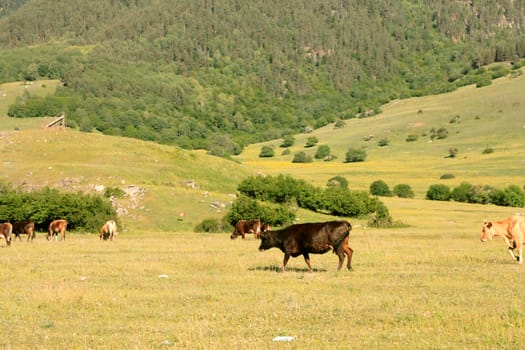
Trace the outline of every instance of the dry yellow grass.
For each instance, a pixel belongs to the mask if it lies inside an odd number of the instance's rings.
[[[206,349],[217,348],[240,349],[296,348],[305,349],[346,349],[513,348],[521,346],[525,323],[525,302],[518,292],[525,270],[510,259],[502,241],[480,244],[481,217],[499,218],[511,213],[508,208],[413,200],[392,199],[388,203],[398,218],[414,226],[395,230],[371,229],[353,221],[350,244],[355,251],[352,272],[336,272],[337,258],[331,253],[311,256],[315,273],[309,273],[301,257],[290,260],[288,273],[278,272],[284,255],[277,249],[257,252],[259,242],[251,236],[246,240],[229,240],[229,234],[213,234],[138,232],[132,235],[121,234],[115,242],[100,241],[97,235],[70,234],[65,242],[47,242],[40,233],[33,243],[14,242],[12,247],[0,247],[4,296],[0,301],[1,316],[0,347],[8,349],[151,349],[155,348]],[[284,344],[271,341],[278,336],[292,336],[295,340]],[[414,211],[421,212],[416,221]]]

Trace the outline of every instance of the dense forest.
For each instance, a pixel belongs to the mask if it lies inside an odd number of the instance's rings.
[[[25,95],[9,108],[10,117],[31,117],[66,113],[69,125],[87,132],[95,131],[177,145],[189,149],[207,149],[213,154],[224,156],[239,153],[246,144],[280,137],[325,125],[330,122],[369,115],[380,111],[381,104],[393,99],[446,92],[467,84],[487,85],[494,78],[525,63],[525,0],[469,0],[459,1],[401,0],[254,1],[232,0],[117,0],[99,1],[53,0],[0,0],[0,83],[12,81],[32,81],[42,78],[60,79],[62,85],[53,96],[44,98]],[[503,61],[514,63],[510,68],[487,69],[486,65]]]

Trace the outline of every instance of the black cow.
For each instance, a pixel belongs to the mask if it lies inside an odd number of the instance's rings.
[[[339,259],[338,272],[341,268],[346,254],[348,256],[347,267],[350,271],[353,251],[348,245],[349,235],[351,228],[351,224],[346,221],[332,221],[323,223],[312,223],[296,224],[280,230],[272,231],[266,230],[264,226],[260,236],[261,240],[259,250],[263,251],[274,247],[279,248],[284,254],[282,270],[284,273],[285,267],[290,257],[296,257],[302,254],[311,273],[312,269],[310,262],[309,253],[316,254],[323,254],[332,249],[334,253],[338,255]]]
[[[34,221],[28,220],[24,220],[22,221],[17,221],[13,222],[13,234],[15,235],[15,239],[17,238],[21,241],[20,234],[27,234],[28,236],[27,241],[32,241],[34,237],[34,225],[35,227]]]

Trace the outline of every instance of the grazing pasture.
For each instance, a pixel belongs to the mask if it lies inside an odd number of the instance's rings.
[[[400,229],[367,229],[359,222],[350,220],[354,227],[350,235],[350,244],[355,251],[353,262],[354,271],[336,271],[333,254],[311,256],[314,273],[309,273],[302,259],[291,259],[286,273],[279,272],[283,254],[277,249],[261,253],[257,249],[260,242],[251,236],[245,240],[231,240],[228,233],[218,234],[127,232],[112,242],[99,240],[98,234],[70,234],[66,242],[50,243],[45,240],[45,233],[38,233],[33,243],[15,241],[10,247],[0,248],[1,281],[5,296],[0,302],[1,317],[0,344],[2,348],[58,348],[137,349],[160,348],[194,349],[225,348],[231,349],[306,348],[333,349],[385,348],[394,349],[483,348],[520,348],[525,330],[525,300],[522,289],[525,269],[511,260],[500,242],[479,243],[481,219],[507,217],[513,208],[396,199],[391,197],[389,204],[394,215],[413,226]],[[293,342],[279,344],[271,340],[278,336],[293,336]]]

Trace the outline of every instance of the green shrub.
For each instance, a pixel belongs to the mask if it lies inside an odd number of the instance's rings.
[[[448,151],[448,156],[445,158],[455,158],[457,156],[458,150],[457,148],[449,148]]]
[[[340,187],[333,187],[325,190],[323,194],[323,198],[320,209],[327,211],[331,215],[347,217],[357,217],[369,214],[375,211],[378,200],[370,197],[366,191],[351,191],[346,188]]]
[[[311,147],[315,146],[318,142],[318,141],[317,137],[313,136],[309,136],[311,137],[308,137],[305,147]]]
[[[221,232],[225,232],[226,231],[224,226],[222,222],[216,219],[205,219],[194,228],[194,232],[215,233]]]
[[[376,207],[374,212],[370,217],[369,222],[368,220],[368,225],[372,227],[391,227],[393,223],[393,220],[389,213],[388,208],[382,203],[381,202],[377,202]]]
[[[494,189],[488,186],[475,186],[467,182],[463,182],[452,190],[450,196],[451,199],[460,202],[472,203],[481,204],[486,204],[490,203],[490,196]]]
[[[266,146],[262,146],[259,155],[260,158],[269,157],[273,157],[275,153],[274,150],[273,146],[272,146],[264,145]]]
[[[432,140],[437,139],[443,139],[447,138],[448,134],[448,131],[444,128],[440,128],[437,130],[434,128],[433,127],[430,131],[430,137]]]
[[[427,191],[426,195],[426,199],[433,200],[448,201],[450,198],[450,188],[447,186],[443,184],[432,184],[434,185],[430,185],[429,189]]]
[[[287,135],[283,136],[283,141],[280,147],[284,147],[284,148],[293,146],[295,142],[295,139],[293,135]]]
[[[519,187],[515,185],[510,185],[503,190],[496,190],[491,193],[491,202],[496,205],[504,206],[517,207],[521,208],[525,206],[525,192]]]
[[[418,135],[416,134],[409,134],[406,139],[406,142],[413,142],[418,140]]]
[[[329,155],[330,157],[330,147],[327,145],[320,145],[318,148],[314,157],[317,159],[326,159]]]
[[[306,154],[306,153],[301,151],[295,154],[293,159],[292,162],[295,163],[309,163],[313,161],[311,156]]]
[[[401,198],[414,198],[415,195],[411,187],[407,184],[398,184],[394,186],[393,190],[393,194]]]
[[[344,128],[346,124],[343,119],[339,119],[335,122],[334,127],[336,129]]]
[[[366,160],[367,154],[365,150],[361,149],[349,148],[345,155],[345,161],[348,162],[361,162]]]
[[[388,138],[384,137],[379,140],[377,144],[378,144],[378,146],[382,147],[387,146],[389,145],[389,141]]]
[[[448,173],[442,175],[441,174],[440,179],[454,179],[455,177],[455,175]]]
[[[372,195],[381,196],[392,196],[392,192],[390,190],[389,186],[382,180],[375,180],[370,186],[370,192]]]
[[[348,188],[348,183],[347,179],[341,176],[336,176],[331,178],[330,178],[327,183],[327,187],[343,187]]]
[[[493,148],[487,146],[482,152],[482,154],[490,154],[494,152]]]

